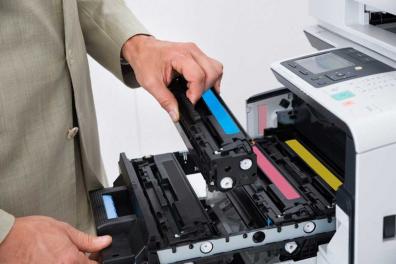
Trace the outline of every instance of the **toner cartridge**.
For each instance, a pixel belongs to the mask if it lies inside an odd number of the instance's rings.
[[[253,183],[257,175],[256,157],[251,145],[252,143],[248,136],[232,115],[230,111],[217,93],[212,89],[207,90],[199,101],[194,105],[190,102],[185,93],[187,88],[186,82],[183,78],[179,77],[172,82],[169,88],[178,100],[180,112],[180,121],[177,125],[179,131],[188,149],[194,160],[204,177],[210,190],[215,190],[226,191],[238,186]]]

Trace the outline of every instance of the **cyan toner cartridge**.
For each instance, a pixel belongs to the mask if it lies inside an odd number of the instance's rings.
[[[212,89],[207,90],[199,101],[194,105],[190,102],[185,93],[187,89],[186,82],[183,78],[176,78],[171,84],[169,88],[178,100],[180,112],[180,122],[176,125],[194,160],[204,177],[208,185],[210,190],[214,190],[226,191],[238,186],[253,183],[257,175],[256,156],[251,146],[251,142],[248,136],[236,120],[218,94]]]

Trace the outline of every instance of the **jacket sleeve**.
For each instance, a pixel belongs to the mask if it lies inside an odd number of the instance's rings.
[[[0,209],[0,243],[3,241],[13,226],[15,221],[15,220],[14,216],[11,215],[4,211]]]
[[[132,70],[128,63],[122,63],[121,50],[124,43],[133,36],[139,34],[150,35],[144,27],[137,19],[126,5],[123,0],[77,0],[80,23],[83,33],[87,51],[92,57],[127,85],[131,87],[139,87]]]

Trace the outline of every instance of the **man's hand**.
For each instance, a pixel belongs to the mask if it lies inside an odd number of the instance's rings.
[[[179,113],[176,99],[167,87],[169,85],[176,73],[183,75],[188,83],[188,87],[187,96],[194,105],[197,102],[203,93],[207,88],[214,87],[219,93],[221,79],[223,71],[223,67],[221,63],[207,56],[193,43],[176,43],[161,41],[149,36],[137,35],[128,40],[124,45],[122,49],[122,55],[129,63],[133,69],[137,80],[141,86],[154,96],[160,104],[170,115],[172,120],[176,122],[179,118]]]
[[[98,262],[89,259],[86,253],[95,253],[105,248],[110,245],[112,240],[110,236],[94,237],[79,231],[67,224],[48,217],[36,216],[17,218],[15,223],[7,237],[0,245],[0,263],[94,263]]]

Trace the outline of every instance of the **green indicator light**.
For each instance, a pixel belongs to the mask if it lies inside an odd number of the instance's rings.
[[[349,91],[342,91],[344,92],[340,92],[332,95],[332,96],[335,100],[340,101],[348,99],[355,96],[355,94]]]

